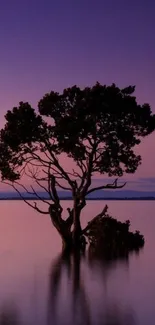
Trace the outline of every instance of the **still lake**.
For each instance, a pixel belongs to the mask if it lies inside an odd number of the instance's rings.
[[[75,260],[64,261],[61,257],[61,240],[53,227],[48,216],[38,214],[21,201],[0,201],[0,324],[51,325],[68,325],[73,324],[78,325],[155,325],[155,201],[108,201],[109,213],[121,220],[131,219],[131,230],[139,230],[145,237],[146,242],[143,250],[138,254],[132,253],[127,259],[108,262],[88,259],[87,254],[78,261],[75,268]],[[84,226],[90,218],[99,213],[107,201],[88,201],[82,217]],[[72,201],[63,201],[64,213],[66,208],[71,205]]]

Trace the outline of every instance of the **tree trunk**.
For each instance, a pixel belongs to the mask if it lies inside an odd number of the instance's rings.
[[[71,224],[62,219],[58,212],[57,214],[56,211],[57,210],[50,210],[50,215],[53,226],[57,229],[58,232],[61,237],[62,241],[62,245],[63,251],[69,251],[78,250],[80,251],[83,247],[81,239],[82,231],[81,232],[80,216],[81,208],[78,207],[76,201],[76,199],[74,203],[73,214],[73,219]],[[71,231],[71,225],[73,225],[73,231]]]
[[[78,250],[79,249],[81,248],[81,235],[82,233],[81,228],[80,217],[81,209],[79,200],[75,197],[74,199],[73,216],[73,230],[72,234],[73,242],[74,249]]]
[[[79,212],[78,208],[74,208],[74,213],[73,217],[74,215],[73,224],[73,230],[72,235],[74,248],[77,249],[80,247],[81,243],[80,238],[81,240],[81,231],[80,216],[80,210]]]
[[[62,240],[62,247],[63,251],[68,251],[72,250],[73,243],[72,242],[72,235],[71,230],[66,227],[65,223],[66,222],[62,220],[62,223],[61,224],[56,222],[53,219],[52,222],[54,226],[57,230]]]
[[[66,238],[63,238],[65,237],[61,235],[62,241],[62,252],[64,253],[68,253],[72,251],[73,250],[73,246],[72,235],[71,235]]]
[[[68,250],[70,250],[72,247],[72,238],[71,227],[67,225],[67,223],[63,220],[59,214],[59,212],[55,211],[52,210],[52,208],[49,212],[51,220],[53,225],[57,230],[62,240],[62,245],[63,251]]]

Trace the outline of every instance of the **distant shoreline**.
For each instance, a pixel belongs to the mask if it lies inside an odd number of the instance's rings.
[[[112,198],[86,198],[87,201],[150,201],[155,200],[155,197],[134,197],[128,198],[126,197],[122,198],[118,198],[114,197]],[[20,198],[15,197],[9,198],[4,197],[6,198],[0,198],[0,201],[23,201],[23,199],[19,197]],[[45,198],[36,198],[24,197],[25,200],[30,201],[45,200],[49,200],[51,199]],[[60,198],[61,201],[72,201],[72,198],[70,197]]]

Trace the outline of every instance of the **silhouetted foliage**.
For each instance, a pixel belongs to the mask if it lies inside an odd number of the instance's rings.
[[[12,111],[8,111],[5,117],[6,123],[0,134],[0,169],[3,181],[9,181],[13,187],[19,194],[22,197],[21,189],[38,198],[40,197],[34,187],[34,183],[48,194],[50,201],[42,200],[49,207],[46,211],[39,208],[36,202],[33,204],[25,200],[27,204],[39,212],[50,215],[52,222],[61,235],[64,244],[67,243],[72,246],[73,242],[78,246],[82,238],[82,231],[80,221],[80,214],[86,203],[86,196],[98,189],[111,188],[122,188],[125,184],[118,184],[117,180],[111,184],[106,184],[96,187],[91,187],[92,179],[95,172],[105,175],[121,177],[124,173],[134,173],[141,161],[141,157],[134,152],[134,146],[139,144],[142,138],[153,132],[155,128],[155,117],[152,113],[149,104],[138,105],[134,95],[135,87],[130,86],[123,89],[118,88],[114,84],[110,86],[101,85],[98,83],[93,86],[82,89],[76,86],[64,90],[62,94],[53,91],[42,98],[38,104],[38,113],[27,103],[20,102],[18,107],[14,107]],[[68,210],[68,215],[64,221],[62,218],[62,208],[58,192],[58,188],[71,191],[73,199],[73,208]],[[62,153],[74,162],[76,169],[68,171],[61,160]],[[29,189],[19,183],[24,173],[32,178],[32,185]]]
[[[129,252],[134,251],[139,251],[143,247],[145,242],[144,240],[144,236],[138,231],[133,232],[129,231],[130,221],[122,222],[110,216],[105,212],[105,215],[100,215],[96,217],[89,223],[89,227],[88,231],[84,234],[88,237],[90,244],[89,250],[93,253],[93,252],[97,253],[103,257],[108,259],[123,258],[128,257]]]

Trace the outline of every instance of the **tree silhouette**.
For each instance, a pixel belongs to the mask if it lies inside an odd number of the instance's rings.
[[[134,146],[140,144],[142,138],[153,132],[155,128],[155,118],[148,104],[138,105],[134,95],[135,87],[130,86],[121,90],[116,85],[106,86],[98,83],[91,87],[81,89],[76,86],[64,90],[62,94],[53,91],[42,98],[38,104],[38,113],[27,103],[20,102],[18,107],[14,107],[12,111],[8,111],[5,117],[6,123],[0,134],[0,168],[3,181],[9,182],[29,206],[41,213],[50,215],[53,224],[61,235],[64,246],[80,247],[83,233],[80,220],[81,212],[85,205],[87,195],[99,189],[113,189],[122,187],[126,184],[118,184],[117,179],[113,183],[95,187],[91,186],[93,174],[97,172],[104,175],[119,177],[126,173],[134,173],[141,162],[141,157],[134,152]],[[62,210],[58,189],[61,189],[72,192],[73,204],[72,210],[68,208],[68,215],[64,221],[62,217]],[[22,194],[23,190],[41,200],[49,207],[44,211],[38,206],[38,202],[27,201]],[[61,160],[62,154],[74,162],[76,168],[68,172],[65,166]],[[20,181],[24,174],[32,178],[32,185],[27,189]],[[42,199],[35,188],[34,183],[48,194],[49,200]],[[105,210],[101,212],[103,216]]]

